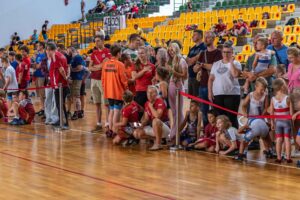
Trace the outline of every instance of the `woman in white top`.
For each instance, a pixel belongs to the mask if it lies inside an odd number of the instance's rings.
[[[176,123],[178,123],[176,119],[177,111],[179,114],[179,124],[182,124],[184,118],[183,113],[183,96],[180,96],[179,105],[180,110],[177,110],[176,105],[176,88],[183,92],[183,84],[185,79],[186,81],[187,77],[187,72],[188,66],[184,58],[182,57],[180,49],[178,44],[176,43],[171,43],[169,46],[168,50],[169,58],[169,64],[167,64],[167,69],[169,70],[171,78],[170,77],[169,90],[168,88],[169,103],[172,111],[173,119],[174,122],[171,129],[170,138],[172,139],[175,137],[176,133]]]
[[[238,61],[234,60],[233,53],[232,42],[225,42],[224,47],[222,51],[223,59],[219,61],[214,63],[212,67],[208,83],[208,92],[209,100],[214,103],[218,105],[237,112],[239,107],[240,101],[240,86],[238,81],[238,77],[241,72],[241,65]],[[218,114],[223,114],[228,116],[231,122],[234,127],[238,128],[237,116],[233,114],[220,109],[216,110],[220,113]]]

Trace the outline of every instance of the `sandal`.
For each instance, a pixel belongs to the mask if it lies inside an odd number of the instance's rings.
[[[152,151],[156,151],[164,149],[159,145],[155,145],[155,144],[148,150]]]

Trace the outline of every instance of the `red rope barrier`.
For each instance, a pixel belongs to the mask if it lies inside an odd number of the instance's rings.
[[[249,118],[271,119],[292,119],[292,116],[290,115],[246,115],[229,109],[218,105],[206,100],[187,94],[181,91],[180,93],[181,95],[197,101],[211,106],[217,108],[218,108],[225,111],[238,116],[241,116]],[[298,118],[296,119],[300,119],[300,115],[296,117]]]

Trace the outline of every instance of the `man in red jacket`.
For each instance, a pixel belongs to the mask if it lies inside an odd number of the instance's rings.
[[[55,98],[56,106],[58,110],[59,119],[64,116],[60,116],[59,89],[59,85],[62,84],[63,92],[63,109],[65,117],[65,123],[63,128],[67,130],[69,125],[68,122],[68,117],[66,109],[65,102],[66,98],[70,92],[67,75],[68,73],[68,66],[66,58],[63,54],[57,51],[57,47],[55,43],[48,43],[47,46],[47,50],[50,61],[50,71],[49,69],[50,82],[51,86],[55,89],[54,94],[55,94]],[[59,120],[58,122],[54,124],[54,126],[58,126],[60,125]]]

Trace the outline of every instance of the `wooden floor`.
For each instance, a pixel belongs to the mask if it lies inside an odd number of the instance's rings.
[[[183,151],[171,152],[167,150],[156,152],[147,152],[145,144],[133,147],[112,146],[110,141],[101,134],[93,134],[89,132],[95,123],[95,116],[92,105],[88,105],[86,119],[71,124],[71,130],[62,133],[56,132],[50,127],[37,122],[32,126],[13,127],[0,123],[0,199],[66,199],[70,200],[97,199],[113,200],[118,199],[147,199],[151,200],[158,199],[226,199],[230,200],[235,199],[299,199],[300,189],[300,170],[295,168],[295,164],[280,166],[273,164],[265,164],[259,153],[253,154],[251,160],[261,159],[261,161],[249,161],[245,163],[236,162],[229,158],[201,152],[187,152]]]

